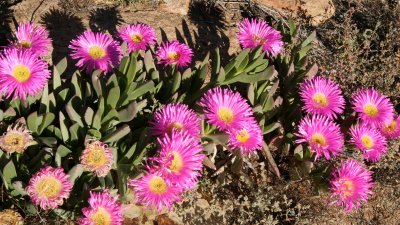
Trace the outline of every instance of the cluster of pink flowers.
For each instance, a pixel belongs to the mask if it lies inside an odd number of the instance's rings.
[[[131,180],[130,185],[135,190],[137,202],[144,204],[149,207],[155,207],[160,211],[165,208],[171,208],[173,204],[181,199],[180,195],[184,191],[189,190],[196,186],[202,167],[202,161],[206,155],[200,153],[203,149],[200,143],[200,120],[196,113],[186,105],[177,103],[178,104],[170,104],[166,105],[155,113],[153,122],[151,122],[152,126],[151,134],[158,137],[159,148],[159,153],[157,157],[152,158],[153,164],[149,166],[146,175],[136,180]]]
[[[14,99],[18,98],[24,101],[28,95],[33,96],[39,93],[45,86],[51,74],[48,68],[48,64],[40,58],[48,53],[49,48],[51,44],[51,40],[48,36],[47,30],[40,26],[32,23],[20,23],[15,34],[15,40],[10,41],[10,45],[5,48],[0,54],[0,92],[5,94],[4,96],[9,97],[13,96]]]
[[[315,77],[300,84],[300,93],[301,99],[304,105],[303,108],[309,115],[301,120],[298,129],[296,143],[307,143],[311,152],[315,153],[315,161],[322,155],[328,160],[343,153],[344,149],[345,138],[341,131],[339,124],[334,120],[343,113],[345,105],[345,101],[339,86],[332,81],[328,79],[320,77]],[[349,130],[350,139],[348,143],[361,152],[364,159],[368,161],[375,162],[379,160],[387,151],[387,138],[396,138],[400,136],[400,128],[398,125],[400,118],[394,116],[394,108],[388,97],[380,94],[374,88],[360,90],[353,95],[351,103],[358,116],[357,122]],[[332,172],[331,189],[333,196],[337,196],[336,204],[341,205],[348,211],[352,210],[354,206],[358,207],[361,201],[366,201],[373,185],[371,173],[355,160],[348,160],[342,163],[341,167],[337,168]]]
[[[245,99],[238,93],[230,90],[217,87],[218,88],[210,89],[200,100],[200,104],[203,108],[206,119],[210,124],[217,126],[220,131],[226,132],[229,136],[229,146],[233,149],[240,149],[242,155],[253,154],[262,147],[263,133],[257,121],[253,116],[252,109]]]

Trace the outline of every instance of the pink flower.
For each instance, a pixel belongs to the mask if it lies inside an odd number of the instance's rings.
[[[0,57],[0,92],[4,92],[7,97],[13,96],[14,99],[18,98],[25,101],[27,95],[33,96],[42,91],[51,75],[47,63],[37,58],[37,56],[31,52],[33,51],[22,49],[10,48],[4,50]]]
[[[334,119],[343,112],[345,101],[342,95],[342,93],[338,85],[331,80],[319,76],[309,80],[307,80],[301,84],[300,89],[300,93],[301,99],[304,104],[303,108],[307,113],[323,115],[331,119]]]
[[[170,136],[166,135],[162,138],[159,138],[158,141],[161,147],[160,156],[156,159],[163,169],[163,175],[174,184],[179,187],[188,190],[192,188],[197,184],[197,180],[201,175],[200,171],[201,171],[203,167],[202,163],[205,155],[200,153],[203,149],[199,142],[199,140],[191,136],[186,132],[172,132]]]
[[[253,118],[249,118],[241,123],[241,126],[228,130],[229,140],[229,146],[233,148],[239,148],[242,154],[245,155],[249,154],[253,154],[262,147],[263,135],[262,131],[257,121]]]
[[[362,202],[366,202],[368,198],[372,193],[371,189],[374,185],[372,178],[372,173],[361,165],[354,159],[349,159],[341,163],[340,167],[335,168],[332,172],[332,178],[330,181],[331,188],[330,189],[332,199],[336,199],[332,203],[338,206],[342,205],[346,211],[352,211],[354,207],[359,208]]]
[[[385,137],[390,138],[398,138],[400,135],[400,116],[397,116],[397,118],[390,120],[392,121],[382,123],[380,127],[379,126],[380,130]]]
[[[264,20],[254,19],[250,20],[246,18],[239,24],[239,29],[238,38],[240,43],[243,48],[248,48],[253,49],[261,45],[265,53],[270,56],[275,56],[282,52],[284,44],[282,40],[282,36],[280,32],[269,26]]]
[[[150,122],[153,127],[152,132],[153,135],[162,136],[166,134],[170,134],[173,130],[181,132],[188,132],[191,136],[195,137],[199,137],[201,128],[200,125],[200,120],[197,115],[193,110],[189,109],[187,105],[178,103],[174,104],[168,104],[154,114],[154,121]]]
[[[365,124],[359,125],[354,126],[350,129],[351,141],[357,148],[361,150],[365,159],[369,161],[375,162],[379,160],[381,156],[386,153],[387,147],[387,143],[386,139],[377,129],[370,127]]]
[[[55,168],[49,166],[42,168],[39,172],[35,173],[29,181],[29,185],[27,186],[26,191],[30,197],[32,202],[40,207],[45,210],[50,209],[54,209],[63,204],[63,199],[68,199],[73,185],[69,179],[69,175],[65,174],[62,168]]]
[[[353,95],[353,105],[354,110],[358,113],[361,120],[363,122],[370,124],[371,126],[375,126],[379,127],[382,123],[386,122],[386,123],[390,122],[394,114],[394,110],[393,106],[388,97],[382,95],[374,89],[364,89],[359,91]]]
[[[252,116],[252,110],[246,100],[241,97],[239,93],[232,91],[228,89],[223,89],[219,87],[212,89],[208,90],[205,94],[200,100],[200,104],[203,108],[206,118],[210,124],[217,126],[221,131],[225,131],[231,129],[237,129],[241,128],[242,122],[246,120]]]
[[[180,194],[182,189],[174,185],[159,172],[158,171],[150,170],[146,175],[136,180],[131,180],[129,185],[134,189],[136,195],[136,199],[138,203],[144,204],[148,207],[156,207],[160,212],[164,208],[171,208],[174,203],[181,200]]]
[[[343,152],[344,138],[340,131],[339,126],[328,118],[320,115],[314,115],[311,117],[306,117],[301,120],[299,126],[298,131],[295,135],[299,138],[295,143],[307,143],[310,147],[311,151],[316,153],[315,161],[322,155],[324,155],[326,159],[331,160],[331,155],[335,156]]]
[[[109,172],[114,162],[112,153],[108,146],[102,142],[98,141],[90,140],[92,141],[87,142],[84,150],[81,157],[80,156],[80,161],[84,168],[89,171],[94,173],[97,177],[105,177]]]
[[[120,29],[118,33],[122,40],[126,42],[128,46],[129,53],[134,52],[141,50],[146,50],[147,46],[150,45],[154,45],[156,42],[156,35],[154,29],[150,26],[145,24],[139,23],[138,23],[134,25],[132,24],[124,26]]]
[[[40,25],[36,25],[33,23],[28,22],[26,23],[20,23],[15,34],[17,41],[12,45],[18,48],[30,49],[34,55],[39,56],[44,56],[48,53],[52,40],[48,37],[49,35],[48,31]]]
[[[90,192],[90,196],[88,202],[90,206],[82,209],[84,217],[77,222],[81,225],[118,225],[122,224],[124,219],[122,213],[122,209],[121,205],[117,201],[118,196],[113,197],[108,193],[108,189],[102,193]]]
[[[71,41],[69,47],[72,51],[71,58],[78,60],[76,66],[81,69],[85,69],[87,73],[91,73],[95,70],[101,70],[106,73],[111,72],[113,67],[117,67],[122,57],[122,52],[119,45],[110,35],[102,33],[95,33],[90,31],[86,31],[75,39]]]
[[[187,67],[191,62],[193,55],[193,51],[186,45],[177,41],[173,41],[169,42],[164,42],[158,49],[156,53],[159,64],[163,64],[164,66],[171,65],[175,65],[179,68]]]

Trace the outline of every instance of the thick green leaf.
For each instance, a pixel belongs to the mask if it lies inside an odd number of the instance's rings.
[[[40,126],[39,125],[38,134],[40,135],[47,127],[51,125],[51,124],[55,119],[55,115],[52,113],[46,113],[43,118],[43,120]]]
[[[132,120],[136,115],[138,111],[139,111],[145,107],[147,103],[147,100],[144,100],[138,103],[136,102],[135,101],[129,104],[125,109],[118,111],[118,117],[121,122],[128,122]]]
[[[315,40],[316,36],[316,31],[314,31],[306,38],[307,39],[303,41],[301,45],[302,48],[306,47],[308,45],[313,41]]]
[[[7,184],[11,184],[12,179],[16,178],[17,176],[17,174],[16,169],[12,160],[10,160],[4,167],[2,173],[4,177],[4,179]]]
[[[114,142],[119,140],[125,136],[130,132],[130,127],[127,125],[125,124],[113,132],[107,135],[103,138],[102,139],[103,142],[108,142],[106,143]]]
[[[63,141],[65,142],[69,140],[69,133],[67,127],[65,123],[65,117],[64,115],[60,110],[59,114],[59,118],[60,128],[62,135]]]
[[[32,113],[28,116],[27,121],[27,125],[28,129],[34,133],[37,133],[38,128],[37,121],[37,113],[36,111]]]
[[[69,179],[72,183],[73,184],[74,184],[76,179],[81,176],[84,170],[82,166],[83,165],[78,164],[76,165],[72,168],[70,169],[68,173],[69,175]]]
[[[152,81],[147,81],[146,83],[142,84],[135,89],[132,94],[129,95],[130,99],[133,100],[139,97],[144,95],[144,94],[148,92],[152,92],[154,88],[154,82]]]
[[[136,59],[135,54],[131,54],[129,65],[126,76],[127,76],[128,85],[132,83],[134,80],[136,73],[137,60]]]
[[[54,147],[57,143],[57,139],[53,137],[38,137],[39,141],[49,147]]]
[[[109,91],[107,98],[107,105],[111,108],[113,109],[117,107],[116,106],[119,100],[120,96],[120,90],[118,86],[114,87]]]
[[[178,71],[176,71],[173,76],[172,83],[172,85],[171,94],[175,93],[179,88],[181,84],[181,73]]]
[[[93,121],[94,113],[93,109],[89,107],[88,107],[85,113],[84,118],[87,125],[91,125]]]
[[[269,133],[275,130],[280,127],[281,127],[281,124],[279,122],[275,122],[273,123],[272,123],[264,127],[263,132],[265,134]]]

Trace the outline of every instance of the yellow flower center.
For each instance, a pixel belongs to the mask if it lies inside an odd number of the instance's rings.
[[[175,61],[179,60],[180,56],[180,54],[176,52],[168,52],[168,59],[170,60],[174,60]]]
[[[31,76],[31,72],[29,68],[27,66],[23,65],[16,65],[13,70],[12,74],[15,79],[21,83],[22,83],[28,80]]]
[[[171,164],[169,168],[169,169],[175,173],[179,173],[182,169],[184,165],[182,157],[178,152],[174,151],[172,151],[173,157],[173,161],[172,159]]]
[[[318,92],[314,94],[312,99],[316,106],[317,107],[319,107],[323,108],[328,106],[328,101],[326,95],[320,92]]]
[[[4,145],[5,146],[1,146],[5,149],[11,150],[12,152],[16,151],[15,152],[21,153],[25,150],[26,146],[25,139],[24,135],[19,133],[7,133],[4,137],[3,141]]]
[[[394,120],[392,120],[389,124],[385,124],[384,131],[388,133],[389,133],[393,132],[397,130],[397,126],[398,126],[396,121]]]
[[[48,177],[44,177],[42,178],[36,183],[35,188],[37,192],[40,197],[49,198],[54,198],[58,197],[62,189],[62,182],[54,177],[50,176]]]
[[[148,184],[150,191],[156,194],[161,194],[165,193],[168,189],[168,187],[164,179],[158,176],[155,176],[151,178]]]
[[[0,222],[2,222],[2,225],[19,225],[23,224],[23,220],[20,214],[10,209],[6,209],[0,212]]]
[[[366,149],[370,149],[374,147],[374,142],[372,138],[368,135],[364,135],[366,134],[362,135],[361,140],[361,141],[363,145]]]
[[[90,149],[86,159],[86,163],[87,165],[95,168],[99,168],[105,165],[108,161],[108,160],[105,149],[98,145],[94,144]]]
[[[262,37],[258,35],[254,35],[253,38],[254,42],[257,42],[261,45],[263,45],[265,42],[266,41],[265,38]]]
[[[175,129],[178,131],[181,131],[183,128],[183,124],[179,122],[173,122],[168,126],[167,127],[167,133],[170,134],[171,134],[172,130]]]
[[[142,35],[138,34],[132,34],[130,37],[131,40],[135,43],[140,43],[141,42],[143,38]]]
[[[242,129],[236,136],[236,138],[239,142],[243,144],[244,143],[246,143],[249,139],[250,138],[249,134],[246,130]]]
[[[233,121],[234,117],[233,111],[230,109],[226,107],[220,107],[218,110],[217,114],[219,119],[223,121],[228,124],[229,124]]]
[[[110,213],[108,211],[101,207],[99,207],[96,212],[91,217],[91,221],[93,225],[110,225],[111,223],[112,222]]]
[[[30,48],[31,46],[31,42],[27,40],[22,40],[21,42],[20,40],[20,45],[24,48]]]
[[[340,190],[342,191],[343,195],[343,196],[348,197],[352,195],[353,195],[354,191],[354,183],[350,180],[346,179],[342,179],[344,180],[341,180],[341,185]]]
[[[326,146],[327,142],[326,144],[326,140],[325,136],[319,133],[314,133],[311,138],[311,141],[315,144],[323,146]]]
[[[103,58],[104,56],[105,58],[106,53],[104,49],[104,48],[97,46],[93,46],[92,48],[91,46],[88,53],[93,60],[98,60]]]
[[[371,117],[376,117],[378,114],[378,109],[374,104],[368,103],[364,105],[363,109],[364,113]]]

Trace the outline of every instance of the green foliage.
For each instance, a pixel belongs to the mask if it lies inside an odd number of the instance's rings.
[[[164,104],[179,102],[187,104],[192,108],[196,108],[195,104],[204,93],[214,87],[220,86],[233,89],[247,97],[264,134],[264,140],[270,148],[274,147],[283,153],[293,148],[295,157],[300,163],[310,158],[309,153],[298,146],[294,149],[293,138],[294,125],[300,119],[298,91],[298,83],[305,77],[312,77],[318,71],[315,66],[307,67],[307,53],[311,48],[315,33],[300,43],[295,43],[297,29],[292,21],[288,27],[280,27],[289,45],[293,47],[288,54],[275,57],[267,57],[260,47],[253,50],[245,49],[236,56],[225,66],[221,65],[221,57],[217,48],[192,68],[181,70],[172,67],[164,68],[157,68],[151,50],[125,56],[113,74],[105,76],[101,71],[95,71],[91,74],[75,71],[70,78],[65,75],[67,64],[66,58],[53,66],[53,78],[44,89],[41,95],[28,97],[25,103],[18,100],[5,100],[0,111],[0,131],[4,132],[7,126],[13,124],[17,121],[24,123],[38,143],[28,148],[25,153],[8,155],[0,151],[0,175],[9,196],[4,206],[15,204],[22,206],[27,213],[36,213],[28,204],[28,198],[23,190],[32,175],[45,165],[62,167],[70,176],[70,180],[74,183],[74,190],[80,190],[74,193],[62,207],[51,212],[60,217],[75,217],[87,198],[89,190],[99,188],[108,188],[119,193],[122,200],[126,198],[128,178],[132,178],[143,170],[142,158],[154,154],[154,138],[150,137],[148,121],[152,119],[152,113]],[[106,143],[112,149],[115,160],[113,171],[103,178],[98,178],[84,170],[78,162],[87,140],[96,139]],[[214,151],[217,145],[229,150],[227,135],[216,132],[216,128],[204,123],[202,141],[207,152]],[[232,156],[231,171],[240,174],[244,158],[236,151]],[[211,168],[216,168],[210,160],[206,159],[205,164]]]

